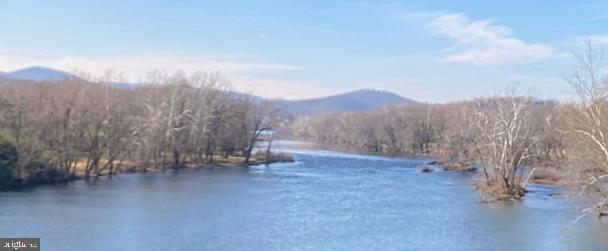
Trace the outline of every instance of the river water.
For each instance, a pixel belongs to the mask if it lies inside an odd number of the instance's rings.
[[[572,223],[577,216],[576,203],[548,195],[563,191],[553,187],[533,186],[534,193],[528,194],[522,202],[509,205],[481,203],[479,194],[471,185],[471,174],[439,171],[423,174],[419,170],[429,159],[422,158],[389,158],[311,150],[293,150],[297,162],[245,168],[220,168],[192,170],[170,170],[165,172],[130,174],[90,181],[77,181],[65,184],[47,185],[21,191],[0,193],[0,237],[40,237],[42,250],[608,250],[608,226],[591,217]]]

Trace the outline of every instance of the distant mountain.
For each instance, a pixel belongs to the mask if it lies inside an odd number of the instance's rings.
[[[3,77],[10,79],[21,80],[44,81],[54,82],[68,79],[76,77],[69,73],[62,71],[44,67],[34,66],[35,67],[30,67],[10,72],[4,74]]]
[[[313,115],[330,112],[365,111],[387,106],[415,104],[417,101],[402,97],[392,92],[365,89],[350,92],[342,94],[313,99],[297,100],[268,100],[272,103],[281,108],[288,113],[297,117]],[[10,72],[0,73],[0,77],[10,80],[19,80],[43,82],[57,82],[78,77],[64,71],[38,66],[34,66]],[[137,84],[122,82],[109,83],[117,88],[135,89],[142,85]],[[264,100],[263,98],[249,94],[234,92],[232,94],[236,97],[254,100]]]
[[[396,94],[386,91],[372,90],[364,89],[336,95],[319,98],[292,101],[288,100],[273,100],[275,104],[294,116],[307,116],[330,112],[361,111],[371,110],[386,106],[415,104],[417,102],[411,99],[405,98]]]
[[[58,82],[64,80],[74,79],[78,79],[79,77],[69,73],[63,71],[45,67],[38,66],[29,67],[6,73],[0,72],[0,76],[7,79],[18,80],[34,81],[39,82]],[[111,85],[118,88],[133,89],[137,88],[140,85],[131,83],[123,82],[110,82]]]

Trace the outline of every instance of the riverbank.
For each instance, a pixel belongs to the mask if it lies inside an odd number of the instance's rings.
[[[62,185],[41,186],[22,192],[0,193],[2,208],[0,222],[9,227],[0,228],[0,235],[37,235],[45,244],[45,250],[76,250],[80,247],[96,247],[91,250],[112,250],[128,248],[142,250],[164,247],[167,239],[188,239],[174,244],[170,249],[205,250],[247,249],[252,250],[326,249],[347,250],[353,246],[363,249],[442,250],[451,245],[460,250],[496,250],[497,246],[513,250],[605,250],[608,245],[605,234],[608,226],[589,216],[574,224],[569,223],[579,215],[575,204],[563,197],[549,197],[549,193],[562,192],[562,189],[542,186],[516,203],[481,203],[478,192],[471,188],[470,175],[451,172],[420,173],[416,170],[429,162],[429,158],[403,158],[393,159],[337,153],[298,150],[296,163],[246,168],[206,168],[131,174],[85,182],[81,180]],[[149,241],[135,242],[144,235]]]
[[[419,170],[426,173],[439,169],[446,171],[459,172],[477,172],[479,167],[476,163],[464,161],[460,161],[441,154],[417,154],[373,152],[363,151],[359,149],[321,144],[310,143],[316,145],[318,148],[353,154],[365,154],[377,156],[399,158],[418,158],[423,157],[432,158],[433,160],[429,162]],[[571,187],[575,187],[582,184],[573,181],[564,179],[556,167],[534,165],[525,172],[531,174],[528,180],[527,174],[522,179],[527,179],[527,183],[543,185],[551,185]]]
[[[527,167],[527,174],[522,178],[527,179],[525,183],[531,183],[545,185],[556,185],[569,186],[573,185],[572,182],[565,181],[559,173],[554,167],[540,166],[534,166],[530,167]],[[441,168],[445,171],[468,172],[475,172],[479,167],[474,163],[458,161],[440,157],[436,157],[437,160],[432,161],[428,164],[431,165],[436,166]]]
[[[318,148],[341,152],[345,152],[353,154],[365,154],[384,157],[405,158],[429,158],[430,160],[418,170],[423,173],[430,173],[439,170],[454,172],[466,172],[475,173],[476,177],[473,180],[472,185],[484,194],[489,196],[496,192],[497,198],[506,198],[521,199],[528,192],[525,187],[527,185],[546,185],[566,187],[576,191],[586,184],[581,183],[581,179],[573,176],[569,176],[565,170],[560,167],[561,163],[553,161],[533,162],[522,164],[518,170],[516,180],[521,182],[523,186],[513,193],[514,195],[505,196],[500,194],[496,187],[484,187],[489,185],[478,181],[484,179],[483,175],[483,171],[479,165],[473,161],[466,161],[456,158],[449,152],[437,150],[418,154],[413,154],[402,152],[372,152],[352,147],[338,146],[319,143],[314,143]]]
[[[32,173],[27,179],[13,179],[7,184],[1,184],[0,191],[5,190],[18,190],[47,184],[62,183],[84,179],[94,179],[98,177],[118,175],[127,173],[150,172],[160,172],[164,170],[179,169],[187,168],[191,169],[202,168],[229,167],[245,167],[276,163],[287,163],[296,161],[293,156],[282,153],[271,155],[271,159],[267,159],[265,155],[257,155],[251,156],[249,163],[245,163],[245,158],[241,156],[224,156],[214,155],[213,162],[201,164],[185,161],[181,166],[165,165],[155,168],[145,164],[132,161],[121,161],[116,163],[116,168],[110,173],[109,169],[105,169],[97,173],[86,176],[86,162],[82,161],[75,163],[73,172],[70,174],[54,169]],[[100,164],[104,164],[102,159]]]
[[[336,146],[332,146],[323,144],[317,144],[317,147],[328,150],[348,153],[353,154],[364,154],[376,156],[398,158],[416,158],[425,157],[434,159],[420,169],[421,172],[431,172],[438,169],[455,172],[475,172],[480,168],[476,163],[456,160],[440,154],[417,154],[395,153],[386,153],[368,152],[355,149]],[[531,173],[527,183],[543,185],[553,185],[573,187],[580,184],[563,178],[558,171],[556,167],[534,165],[528,168],[527,173]],[[527,176],[522,178],[527,179]]]

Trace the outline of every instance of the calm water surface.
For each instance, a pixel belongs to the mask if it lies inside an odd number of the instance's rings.
[[[574,203],[547,195],[559,189],[548,187],[534,187],[535,193],[529,194],[523,202],[510,205],[484,204],[470,184],[471,175],[449,172],[420,173],[419,169],[428,159],[399,159],[343,154],[321,151],[295,151],[296,163],[244,168],[224,168],[170,171],[162,173],[132,174],[86,182],[78,181],[67,184],[43,186],[24,191],[0,193],[0,236],[41,237],[43,250],[344,250],[608,250],[608,226],[588,217],[576,224],[570,222],[576,218]]]

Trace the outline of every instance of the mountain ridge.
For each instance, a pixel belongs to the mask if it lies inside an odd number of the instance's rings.
[[[318,115],[324,113],[358,111],[366,111],[388,106],[417,104],[416,101],[385,90],[365,89],[361,89],[339,94],[315,98],[295,100],[273,99],[268,99],[253,95],[242,93],[239,95],[247,95],[262,100],[266,100],[282,109],[287,113],[297,117]],[[0,72],[0,76],[6,79],[19,80],[23,80],[39,82],[58,82],[62,80],[77,78],[77,76],[63,71],[41,66],[33,66],[9,72]],[[132,89],[139,87],[137,83],[111,83],[114,87]]]
[[[5,72],[0,75],[6,78],[18,80],[29,80],[41,82],[42,81],[55,82],[64,80],[76,77],[71,74],[64,71],[54,69],[46,67],[38,66],[32,66],[9,72]]]
[[[272,100],[276,105],[282,108],[287,112],[297,117],[317,115],[323,113],[340,112],[373,110],[379,108],[388,106],[417,104],[416,101],[385,90],[361,89],[344,93],[316,98],[297,100]]]

